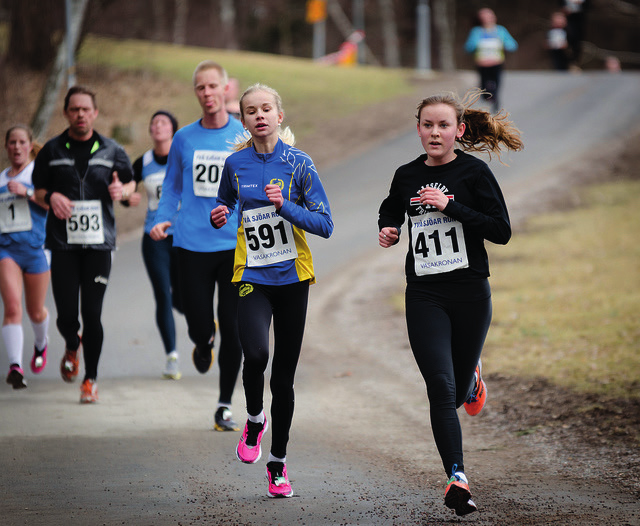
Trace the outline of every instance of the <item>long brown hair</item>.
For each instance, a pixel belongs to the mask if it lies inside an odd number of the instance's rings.
[[[472,89],[460,100],[454,92],[442,92],[423,99],[417,108],[416,117],[419,123],[422,109],[428,106],[436,104],[446,104],[453,108],[456,114],[457,124],[465,123],[465,132],[457,141],[465,151],[496,153],[499,159],[503,149],[514,151],[519,151],[523,149],[524,145],[520,137],[520,132],[509,119],[509,114],[502,111],[495,115],[485,110],[470,107],[480,99],[484,92],[478,89]]]

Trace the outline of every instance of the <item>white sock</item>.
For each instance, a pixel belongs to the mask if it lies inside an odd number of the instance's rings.
[[[264,411],[261,411],[259,415],[255,416],[251,415],[248,415],[248,420],[252,422],[257,423],[264,424],[265,420],[265,416]]]
[[[24,340],[22,325],[18,324],[10,324],[2,326],[2,335],[5,345],[10,365],[15,363],[22,369],[22,360]]]
[[[34,333],[34,343],[36,347],[39,351],[43,350],[47,344],[48,338],[48,332],[50,317],[48,312],[44,321],[40,323],[31,322]]]
[[[279,458],[274,456],[270,453],[269,452],[268,462],[277,462],[286,463],[286,457],[284,458]]]

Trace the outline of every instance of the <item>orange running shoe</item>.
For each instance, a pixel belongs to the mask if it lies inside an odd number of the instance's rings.
[[[60,370],[62,378],[64,381],[69,383],[73,382],[78,374],[79,367],[78,350],[73,351],[65,348],[65,353],[61,362]]]
[[[464,407],[467,413],[471,416],[475,416],[480,413],[485,405],[487,397],[487,392],[486,385],[481,376],[481,367],[482,369],[481,361],[479,361],[475,372],[475,385],[471,395],[468,400],[464,403]]]
[[[98,401],[98,393],[96,381],[92,379],[85,379],[81,386],[81,390],[80,403],[85,404],[94,403]]]
[[[456,472],[457,465],[454,464],[451,477],[448,481],[445,491],[445,505],[449,508],[455,510],[456,515],[461,516],[477,511],[477,507],[471,498],[471,494],[466,477],[463,472]]]

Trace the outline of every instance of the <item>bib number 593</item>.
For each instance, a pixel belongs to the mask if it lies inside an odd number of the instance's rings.
[[[97,245],[105,243],[102,207],[100,200],[88,200],[86,201],[72,201],[73,207],[73,212],[66,222],[67,242],[70,244],[83,244],[90,245],[95,244]]]

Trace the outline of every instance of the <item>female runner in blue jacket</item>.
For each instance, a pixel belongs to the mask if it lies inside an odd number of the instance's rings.
[[[334,230],[328,200],[311,158],[289,144],[294,140],[288,128],[280,136],[280,126],[284,116],[281,100],[276,90],[257,83],[245,91],[240,101],[241,119],[251,137],[225,161],[216,207],[211,211],[211,223],[216,228],[222,227],[237,203],[240,220],[235,257],[233,282],[239,283],[238,324],[244,356],[243,381],[247,406],[248,419],[236,450],[237,459],[245,463],[256,463],[261,457],[261,438],[269,426],[263,408],[264,373],[269,359],[269,328],[273,317],[275,342],[270,384],[272,395],[271,413],[273,436],[267,468],[268,492],[270,497],[291,497],[293,493],[286,471],[286,450],[294,407],[294,377],[301,349],[306,315],[309,285],[315,281],[311,254],[305,238],[305,231],[328,238]]]

